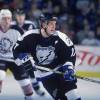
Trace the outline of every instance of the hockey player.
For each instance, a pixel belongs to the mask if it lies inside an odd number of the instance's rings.
[[[17,42],[14,48],[14,56],[16,60],[19,58],[17,58],[20,52],[27,52],[31,54],[35,62],[35,66],[37,65],[54,70],[60,71],[61,72],[65,74],[62,74],[64,75],[51,72],[47,72],[42,70],[37,70],[36,72],[40,71],[39,72],[40,76],[37,76],[42,82],[45,88],[51,95],[54,99],[55,100],[81,100],[80,96],[78,95],[77,88],[77,84],[76,86],[77,80],[75,76],[74,77],[75,72],[74,71],[74,67],[76,59],[76,55],[74,46],[71,40],[63,33],[55,30],[56,26],[56,17],[49,17],[51,16],[46,17],[42,16],[40,22],[41,25],[40,30],[36,31],[29,31],[28,30],[27,35],[23,35]]]
[[[15,15],[16,21],[15,21],[12,23],[13,27],[16,27],[14,28],[19,27],[20,29],[21,34],[23,34],[27,31],[29,30],[36,29],[36,25],[29,20],[26,20],[26,16],[24,11],[21,7],[20,9],[17,9]],[[39,83],[36,79],[34,75],[34,71],[32,67],[32,65],[29,60],[28,55],[27,53],[24,53],[20,54],[19,58],[22,59],[24,59],[22,64],[23,68],[24,66],[26,70],[31,79],[32,83],[32,85],[37,95],[38,94],[40,96],[44,96],[45,92],[41,89],[41,87]]]
[[[1,92],[3,80],[5,79],[7,69],[9,68],[13,74],[15,79],[19,82],[20,86],[22,89],[25,96],[25,100],[33,100],[33,89],[29,78],[28,77],[28,76],[24,68],[22,67],[24,66],[20,66],[20,67],[16,65],[14,59],[12,51],[12,49],[18,38],[19,37],[21,36],[20,32],[17,30],[11,27],[12,16],[12,12],[11,14],[10,10],[6,9],[2,9],[0,12],[0,92]]]
[[[16,10],[15,15],[15,21],[12,22],[12,25],[16,25],[20,27],[23,31],[24,32],[28,31],[29,30],[36,29],[36,27],[35,23],[29,20],[26,20],[26,15],[23,9],[21,8],[20,8]]]

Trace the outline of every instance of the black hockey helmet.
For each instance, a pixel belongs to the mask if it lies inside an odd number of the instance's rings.
[[[15,14],[20,15],[25,15],[25,10],[24,12],[23,8],[20,8],[16,9],[16,10]]]
[[[44,14],[40,15],[39,20],[42,22],[46,22],[53,21],[57,21],[57,17],[49,15],[42,15]]]
[[[57,17],[49,15],[50,16],[46,15],[42,15],[44,14],[40,15],[39,20],[39,26],[43,27],[42,26],[43,23],[47,23],[48,25],[49,21],[57,21]]]

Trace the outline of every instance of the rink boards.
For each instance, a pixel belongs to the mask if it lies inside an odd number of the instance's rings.
[[[81,59],[81,61],[80,65],[76,66],[76,73],[79,75],[86,76],[87,77],[91,77],[100,78],[100,47],[90,46],[75,46],[76,48],[77,60]]]

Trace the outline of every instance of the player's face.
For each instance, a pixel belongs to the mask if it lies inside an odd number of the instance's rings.
[[[3,17],[0,24],[2,25],[0,26],[3,26],[5,28],[9,28],[11,24],[12,18],[10,17]]]
[[[16,19],[19,24],[23,24],[25,20],[25,15],[23,14],[21,15],[16,15]]]
[[[46,30],[49,35],[51,35],[53,32],[54,34],[54,32],[56,28],[56,21],[49,21],[46,27]]]

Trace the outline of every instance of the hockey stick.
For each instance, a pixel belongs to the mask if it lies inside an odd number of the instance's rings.
[[[100,84],[100,81],[92,79],[89,78],[76,75],[75,75],[77,78],[87,81]]]
[[[37,69],[49,72],[52,72],[58,74],[64,75],[65,74],[59,71],[55,70],[54,70],[47,68],[39,66],[36,66]],[[75,75],[77,78],[87,81],[100,84],[100,81],[99,81],[85,77],[79,76],[80,75]]]
[[[64,75],[64,73],[59,71],[56,70],[60,68],[56,68],[53,70],[49,68],[44,67],[36,65],[35,64],[36,68],[36,69],[48,72],[52,72],[57,74]],[[83,80],[91,82],[100,84],[100,81],[99,81],[85,77],[77,75],[74,76],[76,77]],[[32,57],[31,56],[30,60],[33,66],[34,66],[34,61]]]

